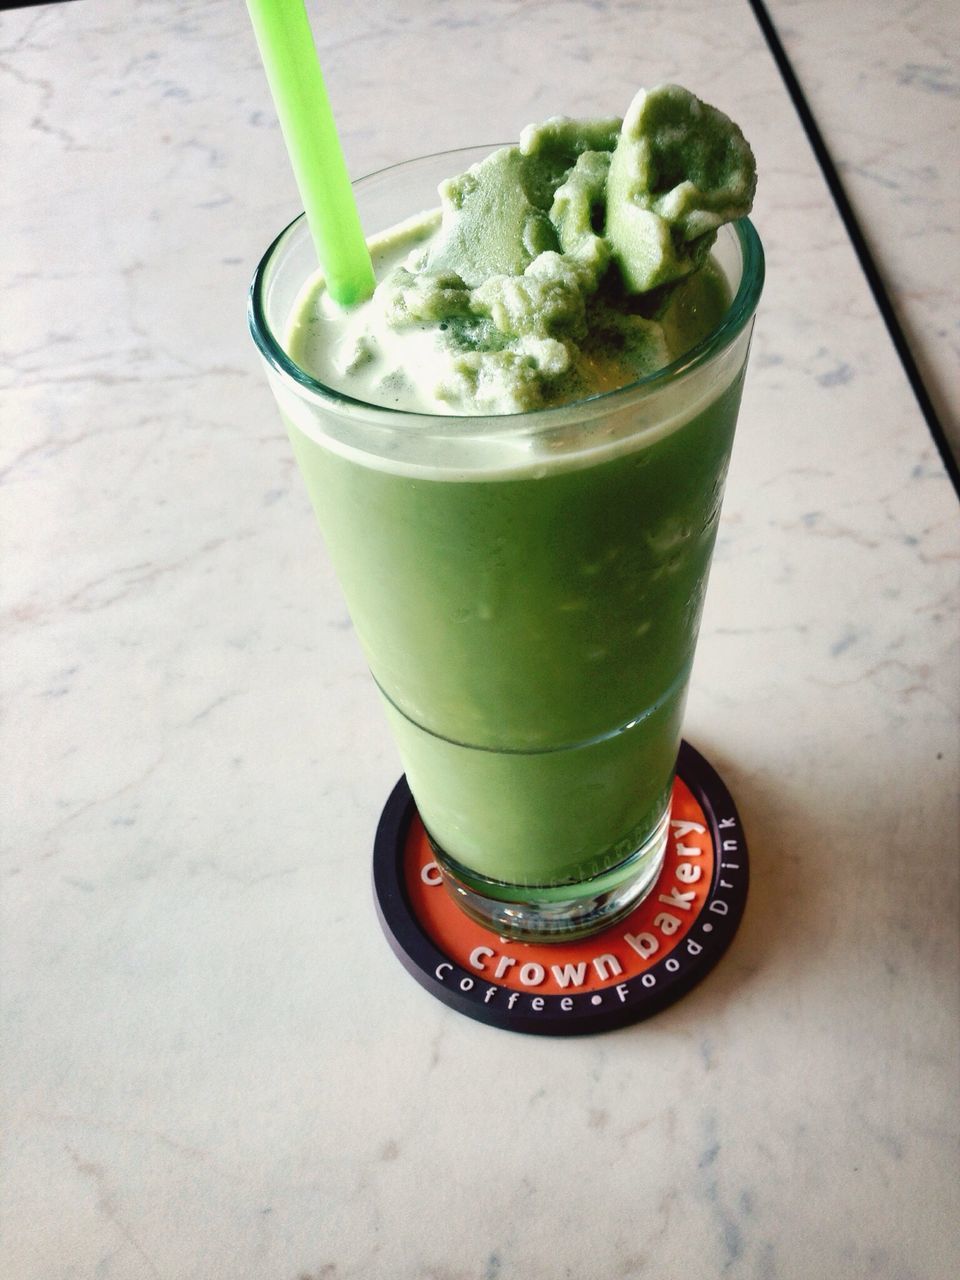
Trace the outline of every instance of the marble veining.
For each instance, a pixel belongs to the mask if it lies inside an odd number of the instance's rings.
[[[756,217],[769,265],[688,710],[687,736],[718,767],[737,799],[753,855],[751,902],[731,953],[697,990],[652,1021],[605,1037],[545,1043],[473,1024],[434,1002],[395,963],[375,923],[368,850],[398,764],[244,323],[244,295],[258,255],[298,206],[243,4],[104,0],[0,14],[4,173],[0,246],[0,516],[2,520],[0,757],[3,1051],[2,1272],[13,1280],[636,1280],[655,1278],[946,1280],[958,1271],[957,1032],[957,504],[746,0],[500,0],[310,5],[352,173],[448,147],[511,137],[539,115],[620,111],[639,83],[677,78],[737,117],[756,147],[762,177]],[[855,83],[831,99],[857,33],[854,6],[773,3],[813,99],[841,112],[827,135],[876,216],[879,250],[922,323],[949,328],[959,313],[944,262],[952,251],[950,120],[956,77],[935,4],[889,6],[860,42]],[[901,129],[925,102],[924,131]]]

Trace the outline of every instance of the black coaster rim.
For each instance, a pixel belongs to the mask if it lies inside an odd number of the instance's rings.
[[[532,990],[512,1008],[482,1001],[482,989],[496,982],[482,981],[441,950],[420,924],[407,895],[404,864],[407,836],[417,810],[404,775],[398,780],[383,809],[374,842],[373,883],[377,916],[391,949],[411,976],[434,997],[467,1017],[502,1029],[525,1034],[570,1036],[610,1031],[647,1019],[682,998],[710,973],[730,947],[742,919],[749,888],[749,861],[747,844],[740,817],[728,788],[704,756],[684,740],[679,751],[677,772],[703,810],[714,851],[714,873],[704,904],[684,938],[643,974],[627,979],[625,995],[611,982],[606,999],[594,1004],[594,992],[540,996],[540,1009],[534,1013],[526,1008],[537,994]],[[470,990],[464,992],[459,984],[464,979],[473,979]],[[573,1008],[561,1009],[561,1000],[573,1001]],[[438,965],[448,970],[442,979],[437,975]],[[557,943],[557,957],[562,960],[563,943]],[[491,940],[499,936],[489,929]]]

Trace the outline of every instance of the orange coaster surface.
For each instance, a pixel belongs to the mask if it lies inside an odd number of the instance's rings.
[[[629,915],[595,935],[567,942],[538,944],[506,940],[466,916],[443,886],[429,842],[404,779],[398,783],[384,810],[375,844],[374,881],[379,917],[393,949],[410,972],[434,996],[471,1017],[512,1030],[544,1034],[575,1034],[612,1029],[651,1015],[682,996],[712,968],[730,944],[743,913],[748,887],[748,861],[745,836],[729,793],[704,758],[685,742],[679,756],[666,857],[655,888]]]

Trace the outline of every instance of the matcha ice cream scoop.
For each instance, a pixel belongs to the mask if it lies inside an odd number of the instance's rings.
[[[707,260],[719,226],[749,213],[756,183],[753,155],[736,124],[677,85],[639,91],[625,118],[583,121],[557,118],[524,129],[518,145],[502,148],[439,187],[440,209],[371,242],[380,282],[371,300],[347,311],[334,305],[318,281],[289,338],[293,357],[313,375],[361,399],[417,411],[470,414],[522,412],[579,399],[629,383],[672,362],[708,333],[728,303],[725,283]]]
[[[631,293],[642,293],[679,279],[703,265],[720,226],[749,213],[757,185],[753,154],[739,128],[722,113],[677,85],[665,85],[650,91],[640,90],[627,112],[612,159],[607,185],[605,232],[625,288]]]

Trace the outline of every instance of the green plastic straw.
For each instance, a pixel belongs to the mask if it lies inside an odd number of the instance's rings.
[[[368,297],[374,289],[375,279],[303,0],[246,0],[306,217],[329,293],[339,304],[348,305]]]

